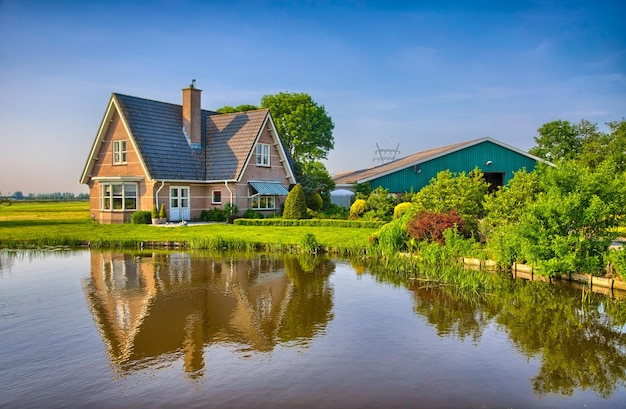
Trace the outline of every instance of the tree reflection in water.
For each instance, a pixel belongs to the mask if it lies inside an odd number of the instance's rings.
[[[539,372],[532,379],[533,390],[540,395],[551,393],[570,395],[576,390],[591,390],[606,398],[610,397],[616,389],[624,386],[626,378],[626,335],[624,330],[625,304],[598,294],[586,293],[581,297],[580,290],[538,282],[517,281],[494,274],[494,288],[499,288],[487,294],[458,290],[451,287],[428,287],[415,282],[407,286],[414,292],[415,312],[425,318],[442,335],[452,334],[462,339],[469,337],[475,341],[480,338],[485,327],[493,321],[506,333],[519,351],[529,358],[538,358],[541,363]]]
[[[93,315],[107,348],[110,359],[120,374],[173,360],[183,354],[185,370],[192,379],[204,375],[204,349],[211,344],[237,345],[244,354],[251,350],[262,352],[270,351],[279,343],[296,341],[302,346],[324,329],[332,317],[333,295],[327,279],[336,266],[326,258],[300,258],[293,256],[270,257],[266,255],[256,255],[247,257],[223,255],[211,256],[192,256],[188,253],[150,253],[135,255],[124,253],[101,253],[93,251],[91,255],[91,277],[85,284],[85,292]]]

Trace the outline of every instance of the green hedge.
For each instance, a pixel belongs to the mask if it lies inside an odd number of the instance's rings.
[[[131,214],[131,223],[134,224],[151,224],[152,220],[151,213],[150,211],[146,211],[138,210],[140,211],[136,211]]]
[[[234,220],[234,225],[257,226],[300,226],[323,227],[338,227],[361,228],[379,228],[387,222],[379,221],[342,220],[334,219],[286,219],[278,218],[256,219],[250,219],[241,218]]]

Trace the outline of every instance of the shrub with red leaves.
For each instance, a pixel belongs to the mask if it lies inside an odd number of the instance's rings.
[[[443,246],[445,243],[445,239],[443,234],[446,229],[457,227],[457,231],[461,234],[465,233],[462,219],[454,209],[447,213],[439,213],[424,211],[418,212],[409,222],[407,226],[407,232],[409,236],[419,241],[437,242]]]

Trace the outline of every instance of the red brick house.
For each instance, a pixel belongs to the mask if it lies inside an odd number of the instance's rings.
[[[91,218],[101,223],[121,223],[129,220],[135,210],[151,210],[154,205],[165,204],[169,221],[198,220],[202,211],[214,208],[222,208],[229,202],[235,204],[241,213],[253,209],[265,214],[280,212],[290,186],[296,183],[291,159],[279,136],[269,111],[265,109],[227,114],[222,114],[201,109],[201,90],[192,85],[182,90],[182,106],[114,93],[111,97],[79,182],[89,186]]]

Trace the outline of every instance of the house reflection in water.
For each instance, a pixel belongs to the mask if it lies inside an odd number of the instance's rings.
[[[109,357],[118,371],[124,372],[142,368],[148,365],[175,359],[183,353],[185,369],[192,377],[201,376],[204,366],[203,349],[210,344],[235,344],[243,348],[261,352],[270,351],[279,343],[298,340],[300,344],[313,338],[332,318],[332,288],[328,283],[328,276],[335,269],[331,260],[319,258],[305,263],[292,256],[273,258],[260,254],[252,258],[211,258],[193,257],[186,253],[143,254],[139,256],[123,253],[91,252],[91,254],[91,279],[86,281],[85,292],[95,321],[106,345]]]

